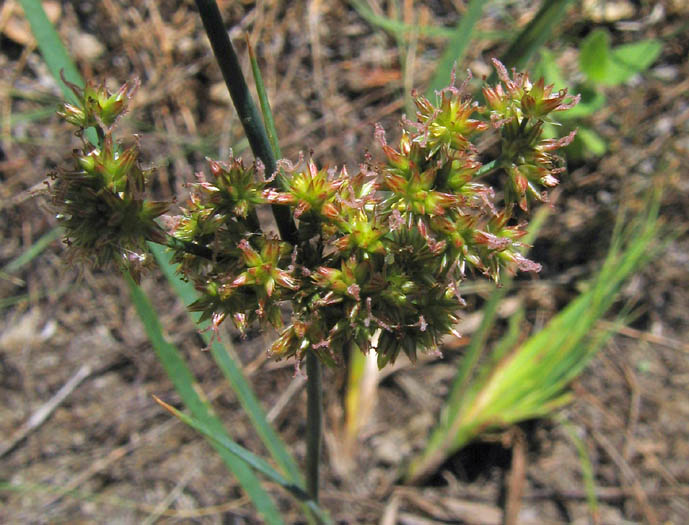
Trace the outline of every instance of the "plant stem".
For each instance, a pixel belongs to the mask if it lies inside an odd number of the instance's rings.
[[[215,253],[208,248],[189,241],[185,241],[177,238],[171,235],[166,235],[164,242],[153,241],[173,249],[181,249],[186,252],[193,255],[204,258],[210,261],[214,260]]]
[[[306,474],[307,490],[313,501],[318,502],[319,477],[319,465],[322,436],[322,418],[323,414],[322,399],[322,389],[321,366],[319,359],[313,351],[309,351],[306,356],[307,378],[307,420],[306,424],[307,440]]]
[[[253,100],[234,49],[224,26],[220,12],[215,0],[195,0],[207,35],[226,84],[252,150],[256,158],[263,162],[268,176],[276,172],[277,164],[266,131],[257,108]],[[273,205],[272,209],[282,239],[294,245],[298,238],[296,227],[291,217],[290,210],[284,206]],[[277,185],[278,177],[272,182]]]

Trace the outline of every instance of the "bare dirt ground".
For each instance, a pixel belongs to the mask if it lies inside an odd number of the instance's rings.
[[[689,523],[689,240],[680,234],[624,290],[623,299],[633,302],[638,315],[632,325],[619,331],[573,387],[576,401],[559,414],[570,426],[542,420],[474,444],[450,459],[425,486],[399,486],[397,469],[423,442],[446,393],[463,345],[449,345],[442,359],[398,367],[383,380],[377,403],[348,468],[343,469],[337,435],[327,432],[323,502],[339,523],[501,523],[513,455],[510,436],[526,433],[525,474],[519,524],[589,523],[592,517],[582,476],[582,461],[567,428],[582,440],[595,476],[599,523]],[[62,244],[55,242],[18,272],[0,275],[0,479],[24,486],[22,491],[0,491],[0,523],[260,523],[252,508],[205,440],[162,411],[152,400],[152,393],[175,403],[178,399],[151,349],[121,281],[112,274],[66,267],[61,259]],[[536,328],[573,297],[603,258],[616,212],[622,204],[638,211],[646,191],[659,181],[665,186],[662,213],[670,232],[684,232],[689,224],[689,64],[689,12],[683,0],[643,1],[598,2],[617,8],[606,14],[596,10],[594,2],[576,2],[549,45],[565,69],[575,65],[577,44],[595,25],[609,28],[616,44],[652,37],[663,40],[663,53],[648,73],[623,87],[606,90],[609,103],[590,122],[610,145],[605,157],[571,162],[551,220],[531,253],[545,267],[538,279],[517,287],[511,299],[528,307],[529,330]],[[426,85],[445,40],[413,31],[397,38],[364,20],[348,2],[224,1],[220,7],[244,61],[244,33],[256,44],[286,158],[310,151],[320,164],[357,166],[367,149],[375,155],[373,123],[382,122],[391,138],[405,109],[404,92]],[[183,183],[204,167],[204,157],[225,158],[230,149],[249,155],[192,1],[48,2],[61,35],[85,78],[105,78],[114,86],[137,75],[143,83],[122,130],[141,133],[146,161],[157,168],[156,189],[162,197],[184,192]],[[15,0],[0,5],[0,117],[0,267],[18,256],[56,225],[43,197],[35,197],[49,170],[67,162],[77,141],[53,113],[60,93],[35,47]],[[251,449],[262,452],[246,418],[161,275],[153,273],[143,280],[173,341],[184,350],[197,377],[236,440]],[[491,2],[464,64],[478,77],[488,73],[489,59],[505,50],[507,40],[532,17],[539,2]],[[266,409],[276,406],[293,380],[293,366],[265,360],[269,334],[235,346]],[[454,27],[464,8],[465,1],[387,2],[366,2],[380,15],[426,26]],[[275,425],[299,459],[303,459],[304,392],[298,390],[286,408],[275,414]],[[336,429],[342,416],[342,373],[327,371],[327,427]],[[274,486],[287,523],[301,523],[297,507]],[[57,404],[44,421],[37,419],[43,406],[58,395]]]

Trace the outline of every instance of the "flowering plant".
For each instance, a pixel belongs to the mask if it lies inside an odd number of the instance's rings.
[[[310,523],[333,523],[318,501],[320,451],[322,439],[321,362],[338,366],[349,352],[342,454],[347,455],[364,417],[356,417],[357,403],[375,397],[360,365],[377,356],[380,368],[404,353],[414,360],[418,351],[434,351],[443,335],[451,331],[463,302],[459,291],[467,273],[481,273],[502,285],[483,306],[483,321],[464,352],[446,403],[423,451],[409,460],[403,482],[415,484],[436,470],[448,457],[483,432],[548,414],[571,399],[567,388],[606,338],[589,336],[628,275],[649,259],[658,230],[658,198],[652,199],[646,216],[619,231],[601,271],[590,287],[539,331],[525,340],[520,339],[523,316],[513,316],[508,333],[488,355],[483,354],[499,302],[513,280],[504,272],[539,271],[540,265],[525,258],[522,249],[548,214],[545,207],[532,216],[529,237],[524,237],[533,203],[547,200],[547,190],[557,184],[561,169],[553,152],[572,141],[573,133],[559,140],[542,139],[543,128],[553,124],[552,113],[570,109],[579,99],[507,68],[495,60],[498,83],[483,88],[483,103],[472,100],[467,91],[468,82],[441,90],[434,101],[416,95],[417,119],[403,119],[400,141],[389,146],[382,128],[376,129],[381,161],[368,155],[353,174],[302,159],[295,165],[274,158],[281,155],[258,65],[248,46],[263,117],[262,123],[215,1],[196,0],[197,8],[256,161],[250,164],[231,156],[223,162],[209,160],[210,175],[199,174],[178,216],[165,216],[173,203],[151,200],[148,187],[150,172],[140,166],[138,141],[118,139],[114,131],[138,84],[128,83],[114,93],[95,83],[84,84],[65,53],[52,53],[62,46],[54,31],[37,31],[38,42],[54,74],[62,68],[75,84],[65,83],[76,97],[58,113],[78,129],[84,145],[74,153],[74,167],[54,172],[50,192],[71,258],[124,270],[133,303],[160,362],[189,413],[184,413],[156,398],[163,407],[206,436],[267,523],[283,523],[280,513],[255,476],[266,476],[297,499]],[[271,425],[236,361],[212,333],[202,333],[212,355],[271,457],[270,463],[234,441],[198,387],[180,352],[169,342],[150,302],[135,281],[149,265],[151,251],[184,303],[193,303],[190,318],[216,328],[229,317],[242,332],[253,322],[281,330],[271,352],[278,358],[294,357],[296,363],[306,362],[306,476]],[[542,22],[564,12],[565,2],[547,2],[505,55],[506,63],[515,64],[548,34]],[[280,235],[265,233],[258,219],[259,207],[271,205]],[[468,35],[482,4],[473,1],[457,32]],[[40,28],[45,16],[38,2],[32,25]],[[457,46],[450,45],[447,54],[457,57]],[[176,277],[169,260],[175,261],[181,278]]]
[[[126,147],[114,137],[113,129],[137,86],[126,84],[113,95],[102,86],[71,87],[81,103],[64,106],[59,115],[82,131],[95,126],[100,141],[96,146],[84,139],[83,148],[75,152],[75,169],[53,173],[52,197],[72,255],[103,265],[113,263],[138,275],[149,259],[146,240],[170,246],[183,277],[193,282],[202,296],[190,307],[212,321],[215,328],[229,316],[242,333],[254,322],[281,330],[270,351],[277,358],[295,357],[300,361],[311,351],[328,366],[340,363],[343,349],[352,344],[365,352],[375,350],[381,368],[404,353],[413,361],[418,351],[436,350],[440,339],[452,330],[463,302],[459,286],[469,270],[498,281],[501,271],[538,271],[541,266],[520,254],[529,204],[548,199],[545,190],[556,185],[560,169],[552,152],[572,142],[573,133],[559,140],[541,138],[542,128],[554,112],[570,109],[579,100],[563,90],[555,93],[542,80],[533,83],[525,73],[508,72],[499,61],[493,60],[501,83],[483,88],[484,106],[467,95],[468,82],[441,90],[435,103],[416,95],[417,120],[402,120],[402,134],[397,147],[388,144],[382,127],[375,132],[385,158],[379,162],[368,156],[352,176],[346,169],[318,167],[312,159],[293,164],[282,159],[274,173],[266,173],[260,160],[247,167],[242,160],[232,157],[225,162],[209,161],[210,177],[198,173],[188,202],[177,216],[167,218],[168,232],[156,220],[168,210],[171,204],[151,200],[146,189],[148,172],[140,167],[137,144]],[[296,224],[294,239],[281,239],[261,231],[256,209],[265,204],[286,208]],[[481,151],[476,144],[488,133],[498,134],[498,150]],[[281,307],[285,302],[292,305],[291,317],[286,324]]]

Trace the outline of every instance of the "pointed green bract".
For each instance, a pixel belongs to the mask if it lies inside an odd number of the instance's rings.
[[[283,158],[279,144],[277,132],[272,111],[260,70],[253,48],[247,39],[250,60],[254,79],[265,126],[273,151],[275,157],[278,159]]]

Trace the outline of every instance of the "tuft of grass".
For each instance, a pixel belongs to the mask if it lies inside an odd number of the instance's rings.
[[[602,267],[585,292],[579,295],[541,330],[516,347],[508,350],[501,343],[479,368],[479,348],[483,346],[494,309],[502,291],[496,292],[487,305],[483,324],[476,335],[476,347],[468,350],[441,415],[439,424],[434,430],[424,451],[410,463],[406,477],[407,481],[417,482],[427,476],[449,456],[484,432],[511,425],[525,420],[547,416],[572,399],[567,387],[584,369],[590,360],[607,340],[611,332],[601,332],[594,329],[596,324],[612,306],[623,283],[653,257],[657,250],[660,233],[660,222],[658,218],[659,198],[657,194],[649,205],[647,214],[636,218],[624,230],[619,226],[624,219],[618,220],[618,228]]]

